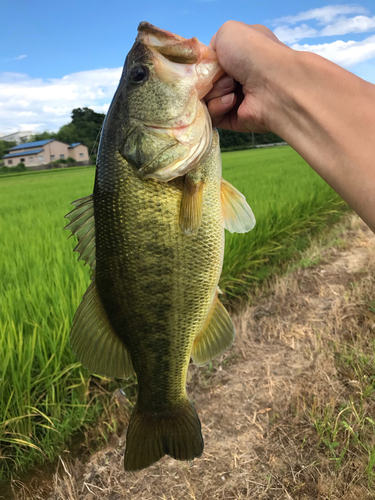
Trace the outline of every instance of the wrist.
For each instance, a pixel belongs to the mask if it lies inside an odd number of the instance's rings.
[[[278,46],[275,52],[272,69],[268,71],[264,86],[263,97],[264,123],[267,130],[275,133],[286,140],[290,126],[296,118],[298,119],[300,115],[304,97],[299,94],[304,94],[304,90],[308,85],[308,75],[305,68],[309,65],[308,57],[315,54],[293,50],[286,47]]]

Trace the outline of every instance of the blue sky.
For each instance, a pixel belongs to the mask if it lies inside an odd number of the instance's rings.
[[[144,20],[185,37],[196,36],[206,44],[221,24],[230,18],[252,24],[264,24],[274,31],[280,39],[295,49],[313,51],[341,65],[370,82],[375,83],[375,0],[364,0],[357,3],[348,2],[332,3],[321,1],[274,0],[259,2],[240,0],[136,1],[104,0],[52,2],[44,0],[1,0],[2,25],[0,39],[0,132],[9,133],[18,130],[55,130],[69,121],[72,108],[86,106],[105,113],[118,83],[124,60],[135,39],[138,22]]]

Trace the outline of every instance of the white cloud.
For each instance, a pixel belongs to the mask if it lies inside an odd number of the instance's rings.
[[[306,24],[303,24],[299,26],[292,27],[285,25],[277,27],[274,31],[275,35],[283,42],[289,44],[305,38],[328,36],[336,36],[354,33],[368,32],[375,30],[375,16],[371,17],[363,16],[356,16],[352,18],[338,17],[333,23],[329,24],[319,31],[316,29]]]
[[[323,7],[309,10],[300,13],[294,16],[284,16],[274,20],[275,25],[286,23],[287,24],[295,24],[301,21],[315,20],[324,25],[330,23],[335,17],[351,14],[365,14],[369,11],[363,7],[358,5],[330,5]]]
[[[361,6],[357,5],[331,5],[303,12],[293,16],[285,16],[274,20],[274,24],[277,26],[273,33],[284,43],[291,44],[303,39],[330,36],[339,36],[354,33],[363,33],[375,30],[375,16],[372,17],[366,16],[367,10]],[[310,21],[310,23],[299,24],[303,21]],[[351,17],[350,14],[358,14]]]
[[[14,60],[21,60],[27,57],[27,55],[22,55],[15,57]]]
[[[291,45],[292,49],[313,52],[322,56],[344,67],[348,68],[356,64],[375,58],[375,35],[373,35],[360,42],[352,41],[345,42],[340,40],[331,43],[311,45],[305,44],[302,45],[298,44]]]
[[[283,26],[278,27],[274,30],[274,34],[283,42],[287,44],[293,43],[297,41],[305,38],[316,37],[318,32],[317,30],[305,24],[301,24],[303,25],[295,27]]]
[[[351,33],[355,33],[366,32],[370,31],[375,30],[375,16],[371,17],[363,16],[356,16],[352,18],[348,18],[342,17],[337,20],[333,23],[326,26],[318,35],[322,36],[343,35]]]
[[[51,79],[31,78],[27,75],[18,73],[0,73],[0,104],[1,108],[0,125],[0,132],[11,132],[21,129],[37,131],[49,130],[54,131],[71,120],[71,112],[73,108],[82,107],[89,107],[99,112],[106,112],[120,79],[122,68],[113,68],[80,72],[67,75],[60,79]]]
[[[41,123],[20,123],[17,129],[18,130],[13,129],[8,133],[11,133],[15,131],[31,131],[36,133],[42,131],[44,131],[44,129],[40,128],[44,125]]]
[[[337,38],[344,35],[370,32],[375,30],[375,16],[370,16],[363,6],[351,4],[353,5],[331,5],[302,12],[292,16],[285,16],[274,20],[275,29],[274,33],[283,42],[290,45],[293,49],[298,50],[314,52],[344,67],[349,68],[357,74],[372,82],[374,72],[369,71],[367,62],[375,59],[375,36],[369,36],[362,40],[336,40],[330,43],[301,44],[296,42],[310,38],[316,38],[320,43],[322,37],[332,36]],[[366,68],[363,63],[367,64]]]
[[[109,108],[110,104],[110,102],[106,102],[106,103],[99,105],[91,105],[90,108],[94,110],[94,111],[98,113],[102,113],[106,114]]]

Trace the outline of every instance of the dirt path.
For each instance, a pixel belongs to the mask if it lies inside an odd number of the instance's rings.
[[[201,370],[191,366],[189,373],[188,394],[194,401],[201,420],[205,444],[204,455],[192,464],[180,463],[167,457],[147,470],[132,474],[123,472],[124,436],[113,439],[109,446],[92,456],[87,464],[76,462],[73,467],[61,462],[49,500],[192,499],[200,500],[239,499],[295,500],[300,499],[341,500],[373,498],[364,479],[364,465],[360,457],[347,453],[339,469],[335,468],[326,449],[319,446],[319,438],[313,424],[315,414],[331,402],[334,407],[342,399],[346,389],[344,377],[339,376],[335,360],[336,345],[347,316],[350,321],[357,316],[350,312],[353,284],[373,281],[375,236],[358,220],[340,238],[340,248],[310,250],[311,261],[320,258],[320,263],[310,268],[300,268],[275,282],[268,294],[235,318],[237,336],[235,347],[218,362]],[[22,498],[40,498],[36,494]]]

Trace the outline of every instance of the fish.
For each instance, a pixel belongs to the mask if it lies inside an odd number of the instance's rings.
[[[93,194],[72,202],[75,208],[66,216],[70,222],[66,227],[79,239],[75,250],[91,269],[91,282],[74,317],[71,332],[71,347],[82,364],[92,372],[110,377],[125,378],[135,374],[138,385],[137,401],[131,414],[127,431],[124,467],[127,472],[147,468],[167,454],[176,460],[190,461],[202,455],[204,446],[199,417],[186,392],[186,380],[190,358],[200,367],[223,353],[232,345],[235,336],[234,327],[227,311],[220,301],[218,284],[222,269],[224,252],[224,229],[234,232],[247,232],[255,225],[255,218],[244,196],[235,188],[222,178],[219,136],[213,126],[203,98],[223,73],[214,52],[196,38],[186,39],[142,21],[139,26],[136,41],[127,56],[121,78],[104,123],[99,146]]]

